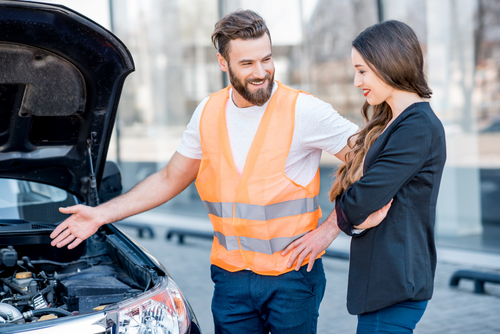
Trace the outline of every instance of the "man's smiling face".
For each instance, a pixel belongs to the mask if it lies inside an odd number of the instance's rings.
[[[265,33],[261,38],[247,40],[237,39],[230,41],[229,45],[228,60],[224,59],[219,53],[218,55],[220,67],[224,71],[228,71],[230,81],[233,88],[233,100],[237,107],[242,108],[249,107],[253,105],[261,106],[269,100],[272,92],[274,77],[274,64],[272,56],[270,37]]]

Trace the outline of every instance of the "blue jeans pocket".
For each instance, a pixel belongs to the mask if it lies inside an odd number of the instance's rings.
[[[322,292],[324,291],[324,287],[326,284],[326,278],[324,272],[323,264],[321,259],[317,259],[315,262],[313,267],[311,271],[307,273],[307,265],[302,266],[298,272],[297,272],[300,276],[303,283],[310,289],[312,293],[316,292],[318,286],[322,288]]]

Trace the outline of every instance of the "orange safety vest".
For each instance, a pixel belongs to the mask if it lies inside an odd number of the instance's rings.
[[[195,184],[209,214],[214,230],[214,237],[211,254],[211,263],[232,272],[248,269],[262,275],[279,275],[293,270],[294,266],[287,269],[286,265],[291,255],[284,256],[280,253],[289,243],[316,228],[321,214],[318,197],[320,185],[319,169],[311,182],[305,187],[296,183],[285,175],[284,167],[291,145],[295,120],[295,104],[300,91],[288,87],[278,82],[278,88],[272,97],[264,114],[248,154],[242,175],[237,173],[232,154],[227,130],[225,110],[229,95],[229,87],[211,95],[204,108],[200,123],[201,145],[203,156]]]

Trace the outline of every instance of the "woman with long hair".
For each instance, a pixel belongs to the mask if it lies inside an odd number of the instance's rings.
[[[352,236],[347,304],[348,312],[358,315],[358,333],[411,333],[422,316],[433,291],[433,283],[436,264],[436,253],[434,239],[434,229],[437,197],[446,156],[444,128],[426,100],[432,93],[425,80],[423,55],[417,37],[410,27],[399,21],[388,21],[366,28],[352,43],[352,61],[356,72],[354,82],[355,86],[362,89],[367,99],[361,110],[367,124],[358,133],[347,163],[340,168],[329,197],[336,201],[337,227]],[[359,234],[352,234],[353,230],[373,212],[387,204],[393,199],[391,207],[382,223]]]
[[[399,21],[387,21],[372,26],[360,33],[352,44],[352,60],[355,71],[354,85],[361,88],[366,99],[361,111],[366,123],[350,142],[351,150],[344,165],[340,167],[330,193],[331,200],[335,202],[335,210],[325,222],[329,227],[298,240],[289,246],[284,252],[294,251],[291,260],[301,262],[308,255],[313,258],[329,245],[341,230],[353,237],[351,243],[347,303],[349,313],[358,315],[357,333],[411,333],[422,316],[432,295],[436,260],[434,229],[437,197],[446,156],[445,137],[443,126],[426,101],[432,93],[425,80],[423,55],[417,37],[410,27]],[[369,223],[372,213],[383,211],[381,223],[376,219]]]

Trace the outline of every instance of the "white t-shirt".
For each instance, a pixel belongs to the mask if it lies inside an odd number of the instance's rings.
[[[297,99],[295,109],[295,126],[290,151],[285,164],[285,174],[296,183],[305,186],[313,180],[319,165],[322,149],[333,155],[342,150],[347,143],[347,139],[358,130],[357,126],[341,116],[330,105],[311,95],[300,93]],[[269,101],[262,106],[253,106],[246,108],[238,108],[230,97],[226,105],[226,119],[231,149],[237,171],[241,177],[249,150]],[[197,107],[183,135],[183,139],[176,151],[191,159],[202,159],[202,153],[199,127],[202,111],[209,98],[205,98]],[[274,95],[278,85],[274,84],[273,91]],[[229,95],[232,96],[232,88]]]

